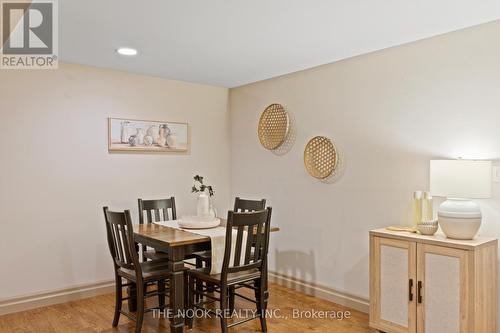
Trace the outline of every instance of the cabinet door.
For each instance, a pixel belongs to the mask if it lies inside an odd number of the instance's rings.
[[[469,296],[469,264],[468,251],[425,244],[417,244],[417,333],[470,333],[469,322],[468,302]]]
[[[396,240],[378,237],[371,237],[371,253],[370,268],[371,272],[370,285],[370,326],[382,331],[401,333],[414,333],[416,330],[416,304],[415,300],[416,268],[416,243],[412,242]]]

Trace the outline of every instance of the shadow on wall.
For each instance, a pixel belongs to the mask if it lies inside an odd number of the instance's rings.
[[[367,300],[369,297],[369,250],[363,251],[364,255],[357,260],[352,262],[352,266],[348,269],[346,271],[343,276],[344,281],[342,289],[340,291],[347,294],[347,293],[358,298],[362,300]],[[344,292],[344,290],[348,290],[352,292]],[[363,288],[361,287],[363,283]]]
[[[343,176],[345,174],[346,168],[346,163],[345,154],[341,146],[337,143],[335,143],[336,148],[337,152],[337,156],[338,160],[336,169],[331,173],[331,175],[326,178],[321,180],[321,182],[328,184],[333,184],[340,180]]]
[[[316,283],[316,277],[315,256],[313,250],[308,253],[297,251],[280,251],[276,248],[275,253],[275,261],[276,273],[291,278],[302,281]],[[286,280],[286,286],[293,289],[294,282],[290,280]],[[302,284],[298,284],[300,291],[305,293],[307,287]]]

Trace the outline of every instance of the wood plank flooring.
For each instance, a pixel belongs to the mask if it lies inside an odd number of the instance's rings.
[[[122,315],[119,326],[113,330],[111,326],[114,308],[114,294],[100,296],[8,315],[0,316],[0,332],[5,333],[64,333],[75,332],[80,333],[103,332],[133,332],[135,324]],[[353,333],[372,332],[368,327],[368,315],[316,298],[304,295],[287,288],[274,284],[270,284],[270,310],[279,310],[278,314],[289,319],[279,318],[268,318],[268,332],[273,333],[332,332],[341,333]],[[312,309],[327,311],[350,311],[352,317],[341,320],[335,319],[309,318],[293,319],[294,310],[308,311]],[[219,320],[215,318],[196,319],[192,331],[186,328],[185,333],[216,333],[220,332]],[[153,332],[170,332],[168,319],[153,318],[151,313],[145,315],[145,320],[142,332],[146,333]],[[230,329],[231,333],[239,333],[260,332],[260,325],[258,320],[254,320]],[[237,301],[237,308],[246,309],[253,309],[253,306],[245,301]]]

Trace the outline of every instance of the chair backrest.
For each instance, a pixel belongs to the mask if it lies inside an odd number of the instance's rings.
[[[266,199],[258,200],[252,200],[242,199],[238,197],[235,198],[234,208],[233,212],[243,212],[247,211],[250,212],[255,211],[264,210],[266,206]]]
[[[267,259],[269,238],[272,208],[268,207],[267,209],[250,212],[237,212],[229,211],[227,222],[225,250],[222,271],[222,280],[227,279],[227,274],[257,268],[262,270]],[[234,253],[233,255],[232,237],[234,229],[236,232],[236,238],[234,246]],[[244,238],[245,230],[247,235],[246,240]],[[233,262],[230,261],[233,256]]]
[[[138,199],[139,213],[139,223],[143,224],[145,220],[149,223],[161,221],[173,220],[177,219],[176,212],[175,199],[176,198],[172,197],[168,199],[152,200],[146,200]],[[144,218],[144,214],[146,214],[146,219]],[[168,213],[170,208],[170,214]],[[154,221],[153,218],[153,213],[154,215]]]
[[[124,212],[115,212],[109,211],[108,207],[103,207],[105,219],[108,243],[111,255],[116,266],[128,269],[133,270],[140,274],[140,266],[133,237],[133,231],[131,215],[129,210],[125,210]]]

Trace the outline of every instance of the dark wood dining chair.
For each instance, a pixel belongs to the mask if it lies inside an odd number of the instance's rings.
[[[188,303],[191,310],[198,308],[203,309],[219,316],[220,320],[222,333],[226,333],[230,327],[255,319],[260,318],[262,331],[267,332],[266,320],[267,300],[265,296],[265,278],[267,263],[271,217],[272,210],[270,207],[264,210],[249,212],[238,212],[228,211],[225,248],[222,271],[220,274],[210,274],[210,267],[198,268],[188,271],[189,289]],[[254,290],[255,299],[240,294],[236,295],[256,304],[257,315],[229,324],[226,315],[229,308],[229,291],[231,287],[242,287],[250,288]],[[203,301],[203,296],[220,304],[220,313],[203,307],[207,302]],[[215,285],[215,294],[209,293],[206,287],[200,290],[196,286],[199,281]],[[233,251],[233,228],[236,228],[237,232]],[[189,328],[193,327],[193,318],[189,317],[187,321]],[[201,295],[201,301],[196,301],[196,295]],[[246,230],[247,234],[245,243],[243,235]],[[234,259],[230,263],[232,254]]]
[[[266,199],[257,200],[253,200],[243,199],[237,197],[235,198],[234,207],[234,212],[249,212],[263,210],[265,209],[266,201]]]
[[[168,295],[168,289],[165,285],[169,283],[170,271],[168,265],[168,261],[160,260],[156,260],[140,263],[135,243],[134,244],[132,222],[130,211],[118,212],[109,211],[108,207],[103,207],[109,248],[113,261],[115,276],[116,293],[114,317],[112,326],[117,327],[121,313],[131,319],[136,321],[136,333],[141,332],[144,313],[157,309],[164,310],[166,304],[165,299]],[[137,310],[135,316],[128,312],[122,311],[122,302],[129,299],[134,296],[128,295],[123,298],[123,287],[136,287]],[[154,308],[145,309],[145,298],[158,296],[158,307]],[[158,284],[158,289],[148,292],[147,287],[152,284]],[[128,283],[123,283],[124,278]]]
[[[241,199],[240,197],[236,197],[234,203],[234,212],[250,212],[255,211],[264,210],[266,206],[266,199],[257,200]],[[196,268],[207,267],[211,267],[211,261],[212,255],[210,250],[205,251],[194,252],[193,256],[196,261]],[[230,309],[234,311],[234,301],[235,299],[232,287],[230,290]],[[209,290],[213,290],[212,286],[209,283],[208,286]]]
[[[249,212],[263,210],[265,209],[266,199],[258,200],[253,200],[243,199],[236,197],[235,199],[233,212]],[[193,255],[196,259],[196,264],[198,268],[204,265],[208,267],[211,265],[211,251],[209,250],[207,251],[202,251],[194,253]]]
[[[139,221],[140,224],[147,223],[151,223],[161,221],[176,220],[177,218],[175,200],[174,196],[167,199],[149,200],[138,199]],[[148,250],[144,245],[142,250],[144,261],[148,259],[151,260],[168,259],[168,255],[167,253],[154,250]]]

